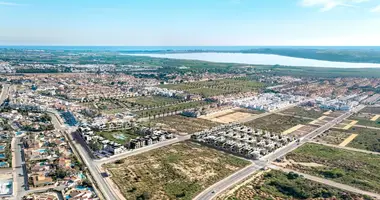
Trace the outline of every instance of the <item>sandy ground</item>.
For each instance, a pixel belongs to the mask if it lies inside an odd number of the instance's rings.
[[[323,113],[324,115],[328,115],[332,113],[332,111],[330,110],[328,111]]]
[[[339,146],[344,147],[347,145],[359,135],[357,134],[352,134],[344,140],[340,145],[339,143]]]
[[[357,123],[359,121],[354,120],[353,121],[344,127],[343,128],[344,130],[348,130],[349,129]]]
[[[253,114],[249,113],[242,112],[235,110],[238,108],[233,108],[235,109],[229,109],[214,113],[209,115],[202,116],[198,117],[200,118],[216,122],[220,123],[224,123],[224,124],[238,121],[242,119],[247,118],[253,116]]]
[[[380,115],[375,115],[372,119],[371,117],[371,121],[375,121],[380,118]]]
[[[305,126],[301,124],[300,124],[298,125],[297,125],[283,132],[282,134],[285,135],[292,133],[297,130]]]
[[[313,125],[319,122],[327,117],[328,116],[323,116],[319,118],[309,123],[309,124]]]

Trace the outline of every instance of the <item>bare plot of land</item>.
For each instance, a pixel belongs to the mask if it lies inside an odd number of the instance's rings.
[[[306,124],[310,122],[312,120],[303,119],[290,116],[286,116],[274,114],[272,114],[267,116],[259,118],[249,122],[245,123],[245,125],[255,128],[259,129],[266,130],[273,132],[280,133],[293,127],[300,124]]]
[[[153,122],[158,123],[163,125],[163,128],[170,129],[183,133],[194,133],[220,125],[220,123],[215,122],[203,119],[187,117],[179,115],[174,115],[172,116],[171,116],[160,118],[153,120]]]
[[[311,132],[317,128],[318,127],[307,125],[303,125],[302,127],[291,133],[289,134],[294,136],[297,137],[301,137]]]
[[[338,145],[342,143],[345,139],[351,135],[349,132],[341,130],[329,130],[324,133],[323,133],[314,139],[316,140],[314,141],[321,142],[329,144]]]
[[[203,116],[199,117],[200,118],[205,119],[216,122],[221,123],[225,123],[238,122],[242,120],[246,119],[259,113],[261,113],[257,111],[253,111],[239,108],[232,108],[234,109],[229,109],[218,112]]]
[[[149,196],[149,199],[175,199],[190,200],[200,192],[209,186],[249,164],[249,162],[222,152],[190,142],[185,142],[172,145],[151,151],[106,165],[105,168],[111,173],[111,178],[119,188],[124,197],[129,200],[134,200],[144,196]]]

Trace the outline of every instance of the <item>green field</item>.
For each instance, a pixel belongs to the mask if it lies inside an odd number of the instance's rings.
[[[121,144],[125,144],[126,143],[132,139],[133,139],[139,136],[139,135],[134,134],[131,130],[125,130],[123,131],[110,131],[96,132],[96,134],[103,137],[108,140]]]
[[[316,110],[312,108],[296,107],[292,107],[294,108],[291,108],[281,112],[282,113],[291,115],[296,116],[298,116],[312,118],[316,119],[322,116],[323,116],[323,111],[319,110]]]
[[[358,134],[358,136],[351,142],[346,146],[350,147],[367,150],[369,151],[380,152],[380,130],[377,130],[365,128],[358,128],[354,127],[356,128],[352,128],[348,131]]]
[[[278,133],[282,133],[282,132],[291,128],[299,124],[306,124],[310,122],[312,120],[308,120],[294,117],[290,116],[286,116],[274,114],[272,114],[267,116],[259,118],[249,122],[245,123],[245,125],[253,128],[265,130],[272,132]]]
[[[104,166],[110,173],[112,179],[127,200],[133,200],[141,198],[145,195],[145,199],[170,199],[191,200],[199,193],[208,187],[238,170],[250,164],[250,162],[241,159],[219,151],[190,142],[183,142],[164,147],[118,161]]]
[[[197,118],[192,118],[179,115],[175,115],[171,116],[154,119],[153,122],[163,124],[165,124],[164,128],[177,130],[179,132],[190,133],[190,134],[221,125],[219,123],[203,119]]]
[[[191,94],[198,94],[204,97],[210,97],[220,95],[224,95],[228,94],[244,92],[257,91],[264,86],[261,82],[252,81],[247,78],[236,78],[234,79],[226,79],[207,81],[203,81],[187,83],[175,84],[162,85],[159,87],[178,90],[185,91]]]
[[[208,102],[204,101],[196,101],[192,102],[189,102],[177,104],[170,105],[157,108],[149,109],[138,111],[134,112],[140,117],[152,117],[156,115],[160,115],[166,113],[170,113],[180,111],[187,109],[200,107],[209,104]]]
[[[166,97],[156,96],[139,96],[141,97],[128,98],[121,101],[126,102],[133,103],[136,105],[143,107],[164,106],[163,105],[178,103],[181,101],[178,99]]]
[[[293,168],[305,173],[322,177],[341,183],[349,185],[368,191],[379,193],[380,191],[380,156],[376,155],[346,150],[337,148],[314,144],[306,144],[285,156],[297,162],[314,163],[325,165],[322,167],[308,167],[300,165],[293,165]]]
[[[286,199],[346,199],[364,199],[362,198],[372,199],[368,197],[365,197],[337,189],[308,180],[293,173],[286,173],[278,171],[273,170],[257,177],[246,185],[241,187],[231,195],[221,198],[216,199],[219,200],[248,200],[271,199],[283,200]]]

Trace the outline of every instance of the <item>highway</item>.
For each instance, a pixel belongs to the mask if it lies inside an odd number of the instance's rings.
[[[315,137],[351,116],[353,114],[359,111],[365,107],[361,105],[353,109],[353,111],[345,113],[331,121],[309,133],[301,138],[300,138],[298,142],[293,142],[284,147],[279,149],[273,153],[268,155],[264,157],[259,160],[255,161],[253,165],[245,170],[239,171],[208,188],[193,199],[195,200],[209,200],[214,198],[227,189],[237,184],[242,180],[247,178],[259,169],[266,167],[270,163],[278,158],[282,157],[292,151],[296,149],[303,144],[311,140]]]

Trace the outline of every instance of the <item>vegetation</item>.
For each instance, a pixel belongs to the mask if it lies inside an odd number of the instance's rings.
[[[191,94],[197,94],[202,96],[206,98],[214,96],[230,94],[235,93],[246,92],[257,91],[265,85],[259,82],[253,81],[246,77],[241,77],[243,78],[226,79],[207,81],[203,81],[177,84],[161,85],[161,87],[165,88],[178,90],[185,91]]]
[[[355,128],[350,128],[350,132],[358,134],[358,136],[351,142],[346,146],[356,148],[380,153],[380,130],[377,130],[365,128]]]
[[[164,124],[163,128],[172,129],[174,129],[179,132],[183,132],[192,134],[193,133],[197,132],[214,127],[220,125],[219,123],[203,119],[197,118],[192,118],[179,115],[172,115],[174,116],[169,116],[152,120],[156,123]]]
[[[245,123],[246,126],[248,126],[259,129],[266,130],[271,132],[275,132],[280,133],[299,124],[305,124],[310,122],[312,120],[301,119],[303,118],[298,118],[290,116],[285,116],[276,114],[272,114],[267,116],[259,118],[249,122]]]
[[[173,199],[190,200],[203,190],[216,182],[249,164],[249,162],[213,149],[189,142],[184,142],[154,150],[125,159],[121,162],[104,165],[111,174],[111,178],[116,184],[126,199],[132,199],[141,198],[144,193],[149,194],[150,199]]]
[[[380,63],[380,50],[364,49],[308,49],[302,48],[304,49],[296,48],[261,48],[259,49],[254,49],[243,51],[245,53],[273,54],[278,55],[294,57],[320,60],[335,61],[345,62],[366,63]]]
[[[346,131],[332,129],[325,132],[318,136],[317,137],[315,140],[318,142],[323,142],[329,144],[338,145],[342,143],[345,139],[351,135],[352,134]]]
[[[303,172],[326,178],[338,182],[356,187],[364,190],[380,193],[380,156],[376,155],[346,150],[322,145],[312,144],[306,144],[287,155],[287,159],[291,159],[297,162],[310,162],[324,165],[324,167],[308,167],[300,165],[293,165],[294,168]]]
[[[96,132],[97,135],[101,136],[106,139],[120,144],[125,144],[130,141],[130,140],[135,138],[139,136],[135,134],[134,134],[132,130],[124,130],[122,131],[108,131]]]
[[[142,110],[135,112],[139,117],[150,117],[154,118],[156,116],[162,116],[165,114],[174,114],[180,111],[187,110],[185,109],[197,108],[209,104],[209,102],[203,101],[195,101],[193,102],[189,102],[177,104],[174,104],[166,106],[155,108],[150,109]]]
[[[264,199],[276,199],[280,200],[285,199],[361,199],[360,195],[358,195],[337,189],[308,180],[294,173],[285,173],[278,171],[271,171],[261,175],[260,175],[246,185],[243,186],[231,195],[230,195],[222,199],[230,200],[234,200],[238,199],[241,200]],[[218,198],[220,200],[223,198]]]
[[[323,115],[323,111],[319,110],[315,110],[314,108],[296,107],[295,107],[288,109],[282,112],[282,113],[295,116],[298,116],[312,118],[316,118],[314,119],[321,117]]]

